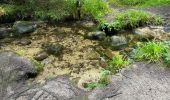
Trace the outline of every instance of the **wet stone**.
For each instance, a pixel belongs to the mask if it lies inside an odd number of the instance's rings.
[[[61,55],[64,47],[62,46],[64,45],[58,44],[45,44],[45,46],[44,44],[42,48],[44,48],[47,53],[50,54],[57,56]]]
[[[23,45],[23,46],[31,44],[31,40],[27,39],[21,39],[19,42],[19,44]]]
[[[86,37],[89,39],[94,40],[104,40],[104,39],[106,36],[105,32],[99,31],[97,32],[92,32],[88,33]]]
[[[38,61],[41,61],[47,58],[48,56],[49,55],[45,52],[41,51],[42,52],[38,52],[35,56],[34,59]]]

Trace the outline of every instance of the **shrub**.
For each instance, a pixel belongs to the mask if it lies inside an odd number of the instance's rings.
[[[85,17],[82,15],[89,15],[96,19],[97,20],[101,19],[102,16],[106,13],[107,13],[108,7],[108,3],[102,0],[4,0],[3,2],[7,3],[7,4],[12,6],[13,9],[8,13],[14,16],[18,15],[23,16],[23,14],[26,15],[28,15],[35,18],[39,18],[44,20],[48,20],[55,21],[61,20],[69,17],[70,18],[77,18],[78,11],[80,11],[81,15],[81,17]],[[80,6],[79,3],[77,5],[77,1],[80,1]],[[5,8],[11,8],[9,6]],[[14,10],[17,9],[17,11]],[[21,12],[23,13],[20,13]],[[17,14],[14,14],[15,13]]]
[[[139,61],[144,60],[148,60],[150,62],[156,62],[162,59],[167,52],[168,51],[168,47],[162,43],[160,42],[147,42],[149,43],[145,43],[143,44],[138,46],[137,49],[136,49],[132,52],[134,52],[134,58]]]
[[[83,3],[82,8],[81,8],[83,13],[91,15],[97,20],[101,20],[101,19],[104,15],[108,13],[108,8],[109,10],[108,3],[102,0],[83,0]]]
[[[100,27],[107,32],[113,33],[119,31],[123,30],[130,29],[130,30],[141,26],[148,25],[158,25],[162,24],[162,20],[160,16],[157,16],[153,14],[147,12],[134,10],[130,10],[128,11],[116,14],[115,17],[114,21],[111,23],[102,23]]]

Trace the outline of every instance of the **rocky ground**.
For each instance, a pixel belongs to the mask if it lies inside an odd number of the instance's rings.
[[[62,23],[62,25],[47,25],[40,22],[32,24],[28,23],[23,25],[21,22],[16,22],[13,27],[17,34],[13,34],[11,28],[0,28],[0,52],[0,100],[70,100],[137,100],[135,99],[144,100],[169,100],[170,88],[169,89],[170,81],[170,73],[168,68],[160,67],[164,65],[156,64],[147,64],[147,62],[136,63],[124,69],[119,73],[111,77],[111,82],[106,88],[96,89],[90,92],[84,91],[84,84],[90,82],[97,81],[99,78],[101,69],[107,66],[107,60],[112,58],[112,56],[118,52],[106,47],[103,43],[99,42],[105,38],[105,34],[102,32],[98,32],[94,31],[96,26],[93,22],[86,22]],[[169,32],[169,24],[170,18],[169,11],[169,7],[165,8],[151,8],[146,10],[163,15],[165,20],[164,27],[148,27],[140,28],[135,31],[138,36],[145,36],[142,38],[148,38],[148,36],[154,38],[164,39],[164,35],[166,33]],[[134,36],[130,35],[126,36],[125,35],[121,36],[112,36],[109,41],[110,45],[114,46],[119,46],[126,45],[130,43],[135,43]],[[43,67],[44,70],[39,73],[35,70],[33,61],[40,63],[39,67]],[[125,50],[131,48],[128,47],[123,49]]]

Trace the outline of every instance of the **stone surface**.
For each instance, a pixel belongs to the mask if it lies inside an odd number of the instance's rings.
[[[31,77],[32,77],[36,76],[37,72],[34,68],[31,62],[27,59],[20,57],[16,54],[12,52],[8,51],[3,51],[5,52],[0,52],[0,84],[0,100],[9,100],[8,97],[15,93],[16,90],[20,90],[21,87],[25,88],[22,85],[24,81]]]
[[[0,28],[0,39],[4,39],[5,38],[10,37],[12,30],[13,29],[7,28]]]
[[[19,42],[19,44],[24,46],[27,45],[31,44],[31,40],[27,39],[21,39]]]
[[[105,32],[99,31],[97,32],[91,32],[87,34],[87,38],[93,40],[104,40],[104,39],[106,36]]]
[[[60,76],[47,81],[46,83],[42,85],[30,83],[31,82],[27,81],[29,78],[35,76],[37,73],[33,67],[33,66],[29,60],[23,58],[12,52],[7,51],[5,52],[0,52],[0,84],[0,100],[70,100],[77,96],[82,95],[85,93],[85,92],[77,88],[72,85],[68,78]]]
[[[61,55],[63,48],[63,46],[59,44],[45,44],[45,46],[44,44],[42,48],[44,48],[47,53],[50,54],[57,56]]]
[[[127,39],[123,36],[112,36],[110,40],[110,45],[111,45],[113,49],[121,49],[122,48],[128,44]]]
[[[45,52],[41,51],[42,52],[38,52],[35,56],[34,59],[38,61],[41,61],[47,58],[48,56],[49,55]]]
[[[37,24],[33,22],[25,21],[18,21],[16,22],[15,22],[13,26],[13,30],[15,30],[14,34],[12,35],[17,36],[22,36],[32,32],[34,32],[37,27]]]
[[[138,28],[134,30],[134,34],[138,35],[140,37],[138,38],[152,39],[162,39],[162,38],[165,34],[167,32],[164,31],[164,27],[160,26],[148,26],[150,27],[146,27]]]
[[[111,80],[111,84],[105,88],[97,90],[95,90],[89,95],[89,99],[92,100],[169,100],[170,96],[169,93],[170,95],[170,69],[164,67],[160,67],[163,65],[157,64],[148,64],[145,62],[140,62],[142,63],[137,63],[128,68],[123,69],[120,73],[115,76],[113,76]]]

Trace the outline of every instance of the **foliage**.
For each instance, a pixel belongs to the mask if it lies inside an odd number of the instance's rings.
[[[77,13],[80,9],[81,17],[85,17],[82,15],[89,15],[96,19],[97,20],[101,19],[102,16],[107,13],[108,9],[108,4],[102,0],[79,0],[80,1],[80,5],[76,5],[78,0],[41,0],[4,0],[2,1],[8,3],[6,4],[2,4],[4,5],[3,8],[5,8],[6,13],[10,15],[17,16],[15,15],[22,16],[30,16],[35,18],[39,18],[45,20],[57,21],[60,20],[67,18],[77,18]],[[0,7],[2,8],[1,5]]]
[[[124,5],[129,6],[144,7],[157,6],[162,6],[169,5],[170,4],[170,0],[110,0],[108,1],[112,4],[120,5],[121,7],[121,5],[126,6]]]
[[[153,14],[147,12],[135,10],[130,10],[128,11],[116,14],[115,17],[114,21],[111,23],[102,23],[100,27],[101,27],[101,29],[112,31],[118,31],[126,29],[133,29],[141,26],[148,25],[160,25],[162,22],[162,20],[160,16],[157,16]]]
[[[168,47],[162,43],[160,42],[148,42],[141,45],[138,45],[137,49],[136,49],[132,52],[134,52],[134,57],[135,59],[140,61],[141,60],[149,60],[151,62],[156,62],[162,59],[167,52],[168,51]]]
[[[39,62],[33,59],[31,59],[32,62],[36,70],[39,72],[43,71],[43,65]]]
[[[104,0],[83,0],[83,4],[81,10],[82,8],[82,10],[85,14],[89,14],[93,16],[95,19],[100,20],[101,20],[101,19],[104,15],[108,13],[108,8],[109,10],[108,3],[103,1]]]
[[[99,78],[98,82],[94,82],[88,83],[86,87],[85,88],[89,89],[87,90],[92,90],[98,87],[103,87],[109,84],[109,80],[108,76],[110,75],[110,71],[106,70],[102,70],[104,71],[101,71],[100,76],[100,80]]]
[[[122,56],[124,55],[117,54],[119,55],[115,55],[109,63],[109,65],[106,69],[110,71],[115,74],[116,73],[125,66],[131,63],[129,62],[131,61],[124,59],[126,58]]]

